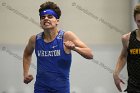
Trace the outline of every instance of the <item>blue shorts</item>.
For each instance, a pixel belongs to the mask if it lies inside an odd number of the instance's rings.
[[[57,88],[52,88],[47,86],[43,84],[35,83],[34,92],[35,93],[70,93],[70,88],[68,87],[63,88],[59,88],[55,89]]]
[[[49,90],[51,89],[47,90],[49,89],[41,89],[43,90],[38,89],[40,90],[36,89],[35,88],[34,93],[70,93],[69,90],[62,90],[64,89],[60,90]]]

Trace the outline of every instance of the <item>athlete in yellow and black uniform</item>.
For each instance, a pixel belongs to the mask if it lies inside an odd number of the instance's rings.
[[[136,29],[136,30],[123,35],[122,38],[122,43],[123,45],[121,53],[118,59],[118,62],[117,62],[115,70],[113,74],[114,81],[116,86],[121,93],[122,91],[120,84],[120,83],[124,83],[122,79],[120,79],[119,75],[121,71],[127,62],[128,78],[128,82],[127,89],[124,91],[127,91],[127,93],[140,93],[140,4],[139,4],[135,6],[134,13],[134,19],[137,25],[138,29]]]
[[[136,92],[135,93],[139,92],[137,93],[140,93],[140,41],[136,38],[137,36],[136,37],[136,32],[138,30],[136,30],[132,32],[131,32],[130,36],[129,43],[127,51],[128,51],[127,59],[127,63],[128,77],[128,84],[127,91],[138,91]]]

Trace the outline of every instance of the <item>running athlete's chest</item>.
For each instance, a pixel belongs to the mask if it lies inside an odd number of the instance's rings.
[[[136,38],[134,39],[129,42],[128,53],[128,54],[133,55],[140,55],[140,40],[139,42]]]
[[[132,48],[128,50],[129,54],[132,55],[140,55],[140,48]]]
[[[56,40],[50,43],[46,43],[42,41],[37,42],[36,47],[36,53],[37,57],[58,57],[62,55],[63,49],[63,45],[62,44],[63,42],[59,40]]]

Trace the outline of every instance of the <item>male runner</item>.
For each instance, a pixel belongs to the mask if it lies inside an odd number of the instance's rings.
[[[31,36],[27,45],[24,51],[23,61],[23,65],[24,83],[28,84],[29,83],[33,80],[33,76],[29,74],[29,69],[31,61],[32,54],[35,48],[35,52],[37,59],[37,72],[35,85],[34,89],[34,93],[70,93],[70,89],[69,76],[70,68],[72,59],[71,58],[71,51],[74,51],[78,53],[82,56],[87,59],[93,59],[93,57],[92,50],[85,45],[73,32],[69,31],[65,32],[62,30],[58,30],[57,25],[58,27],[59,21],[59,19],[61,15],[61,11],[59,7],[53,2],[49,2],[46,2],[41,5],[39,10],[40,18],[40,24],[43,30],[44,31],[36,35]]]
[[[126,88],[127,93],[140,93],[140,4],[139,4],[135,6],[134,13],[134,18],[137,25],[138,29],[137,29],[122,36],[122,41],[123,47],[120,55],[118,59],[118,60],[114,73],[113,72],[114,81],[116,85],[116,86],[121,93],[122,91],[120,84],[121,83],[125,83],[119,78],[119,74],[125,65],[127,61],[128,78],[128,82],[127,89]]]

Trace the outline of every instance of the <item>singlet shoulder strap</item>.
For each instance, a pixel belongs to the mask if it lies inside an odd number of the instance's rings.
[[[63,39],[64,31],[60,30],[58,34],[57,39]]]
[[[138,29],[135,30],[131,32],[129,41],[136,39],[136,30]]]
[[[137,28],[135,31],[134,29],[131,33],[131,35],[137,36],[136,35]]]
[[[41,39],[42,39],[43,32],[41,32],[36,35],[36,40]]]

